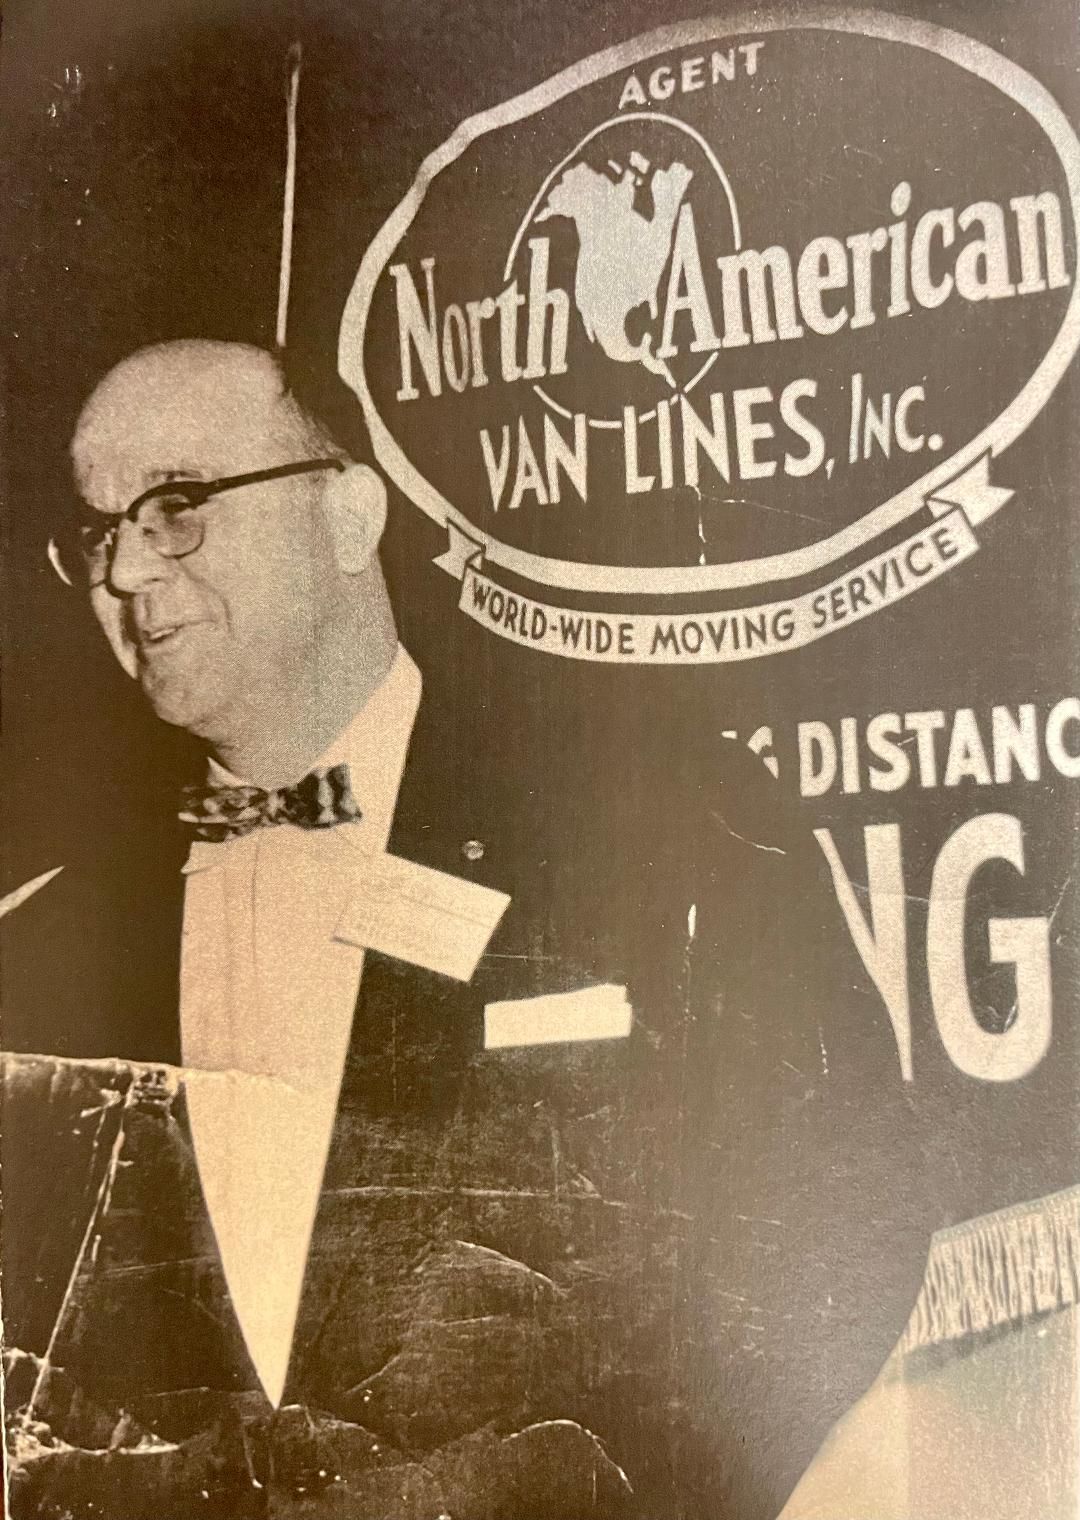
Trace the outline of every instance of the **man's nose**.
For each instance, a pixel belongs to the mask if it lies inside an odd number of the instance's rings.
[[[118,594],[131,594],[145,588],[148,584],[167,578],[172,568],[172,562],[156,552],[151,540],[140,525],[125,518],[120,521],[113,546],[107,579],[111,589]]]

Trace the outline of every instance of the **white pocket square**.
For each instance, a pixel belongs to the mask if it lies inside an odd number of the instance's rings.
[[[491,1049],[626,1038],[631,1030],[632,1010],[624,987],[614,984],[600,984],[563,993],[501,1001],[486,1005],[484,1016],[484,1048]]]

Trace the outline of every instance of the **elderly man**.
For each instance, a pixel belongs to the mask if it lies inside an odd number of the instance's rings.
[[[775,1515],[829,1423],[871,1382],[913,1305],[929,1231],[917,1210],[896,1053],[881,1007],[850,992],[853,967],[811,844],[783,825],[773,781],[746,752],[730,746],[720,775],[711,734],[680,735],[680,766],[649,739],[649,715],[615,702],[579,744],[593,761],[584,783],[555,737],[529,785],[527,756],[456,687],[430,691],[399,642],[377,553],[386,503],[382,487],[290,393],[276,357],[242,345],[184,341],[141,351],[111,371],[85,405],[71,449],[82,512],[54,548],[54,563],[86,593],[115,654],[160,717],[203,742],[208,774],[162,831],[60,872],[10,916],[4,1047],[115,1060],[102,1065],[14,1064],[8,1235],[25,1207],[57,1222],[47,1241],[6,1256],[5,1308],[11,1342],[42,1355],[24,1410],[43,1447],[18,1475],[23,1514],[72,1500],[59,1441],[87,1446],[85,1408],[124,1412],[111,1438],[131,1459],[94,1472],[99,1513],[129,1514],[151,1489],[169,1515],[259,1513],[268,1484],[347,1485],[354,1513],[397,1516]],[[280,1422],[293,1404],[310,1411],[304,1442]],[[79,1393],[49,1398],[59,1368]]]
[[[384,852],[420,693],[420,675],[398,643],[377,555],[386,496],[369,469],[346,466],[330,441],[283,392],[272,356],[240,346],[182,343],[138,354],[113,371],[95,392],[79,420],[71,450],[76,484],[91,513],[79,525],[76,547],[94,611],[117,657],[163,720],[185,729],[206,743],[215,792],[226,799],[243,780],[265,791],[302,777],[320,761],[308,822],[350,821],[352,829],[245,829],[245,818],[191,817],[204,842],[188,856],[180,982],[180,1041],[195,1154],[232,1296],[261,1383],[275,1405],[281,1398],[312,1223],[335,1112],[365,949],[335,931],[359,854]],[[343,765],[364,803],[355,805]]]

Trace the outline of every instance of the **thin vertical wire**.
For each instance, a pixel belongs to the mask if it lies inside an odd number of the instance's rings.
[[[280,349],[286,342],[291,276],[297,146],[296,117],[302,53],[301,45],[297,42],[290,47],[288,54],[288,77],[286,99],[287,150],[282,219],[282,229],[276,333],[276,343]]]

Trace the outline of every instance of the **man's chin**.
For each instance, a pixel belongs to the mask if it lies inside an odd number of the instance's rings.
[[[139,672],[140,685],[144,696],[157,718],[168,725],[185,730],[197,737],[205,737],[213,730],[213,715],[220,707],[220,702],[214,702],[212,694],[201,688],[197,691],[180,680],[167,678],[143,668]]]

